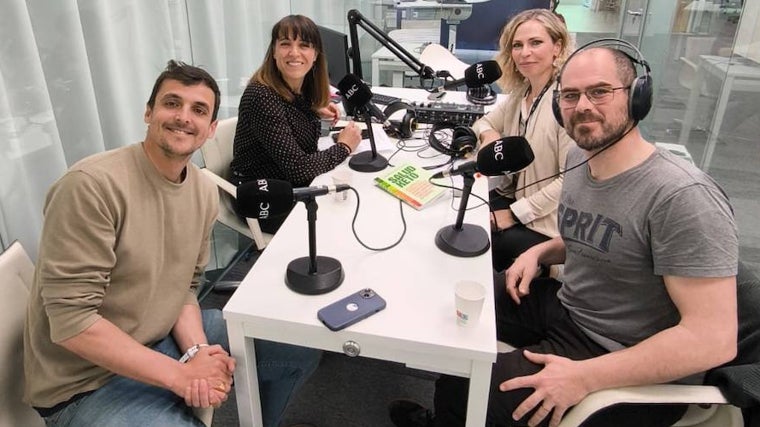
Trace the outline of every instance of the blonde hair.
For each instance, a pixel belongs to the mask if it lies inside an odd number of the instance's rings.
[[[317,57],[309,73],[305,76],[301,92],[311,103],[311,108],[315,111],[326,106],[329,101],[329,87],[327,67],[322,41],[317,26],[310,18],[300,15],[288,15],[275,24],[272,30],[270,43],[266,53],[264,61],[260,67],[252,76],[248,83],[258,82],[273,89],[282,97],[290,102],[294,101],[295,96],[283,78],[274,58],[274,51],[277,41],[284,38],[293,39],[299,38],[303,41],[312,45],[316,51]]]
[[[530,21],[536,21],[542,24],[551,38],[552,42],[560,44],[560,50],[553,64],[553,77],[555,77],[569,55],[570,49],[570,37],[565,24],[559,16],[547,9],[530,9],[515,15],[503,28],[499,41],[499,52],[495,58],[502,70],[502,77],[496,82],[504,92],[508,93],[525,84],[525,78],[518,70],[512,58],[512,45],[517,29],[524,23]]]

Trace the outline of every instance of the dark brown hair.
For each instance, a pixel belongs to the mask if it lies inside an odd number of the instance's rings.
[[[157,94],[163,82],[168,79],[175,80],[187,86],[192,86],[200,84],[204,84],[212,90],[215,96],[214,106],[212,114],[212,122],[216,120],[220,104],[220,90],[214,78],[206,71],[198,67],[186,64],[180,61],[173,60],[169,60],[165,69],[158,77],[155,83],[148,101],[147,106],[152,110],[154,107]]]
[[[327,66],[321,38],[317,26],[310,18],[300,15],[289,15],[277,22],[272,29],[270,43],[263,63],[250,79],[250,83],[261,83],[273,89],[286,100],[293,101],[294,95],[282,77],[274,58],[274,51],[277,41],[283,39],[289,39],[294,40],[298,38],[314,47],[317,56],[310,72],[305,76],[301,92],[310,101],[313,111],[326,106],[329,100],[329,88]]]

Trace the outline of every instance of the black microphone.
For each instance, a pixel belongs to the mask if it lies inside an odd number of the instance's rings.
[[[371,150],[358,153],[352,156],[349,162],[349,168],[362,172],[375,172],[386,168],[388,164],[387,159],[378,153],[374,138],[370,115],[376,118],[386,127],[390,127],[390,124],[383,113],[371,102],[372,97],[372,93],[367,85],[359,78],[352,74],[346,74],[337,85],[344,99],[347,111],[352,111],[354,116],[363,113],[365,122],[367,127]]]
[[[351,74],[346,74],[338,84],[338,88],[341,95],[344,99],[347,106],[347,112],[361,111],[365,109],[376,119],[386,127],[391,125],[381,110],[371,101],[373,94],[368,85],[355,75]]]
[[[462,84],[466,84],[468,88],[477,88],[492,83],[501,77],[502,73],[501,69],[497,61],[492,60],[488,60],[470,65],[464,72],[464,78],[455,80],[444,84],[444,89],[449,89],[454,88]]]
[[[514,173],[526,167],[531,164],[535,157],[533,152],[527,140],[521,136],[508,136],[495,141],[487,145],[479,150],[476,161],[468,161],[446,171],[442,171],[437,173],[432,176],[433,179],[437,179],[477,172],[487,176],[491,176],[506,175]]]
[[[339,260],[329,257],[316,255],[316,220],[317,204],[314,197],[348,189],[349,185],[307,187],[293,189],[289,182],[275,179],[256,179],[239,185],[236,190],[238,213],[249,218],[264,219],[286,214],[292,209],[295,202],[304,201],[307,213],[309,236],[309,256],[297,258],[289,263],[286,270],[285,281],[288,287],[295,292],[312,295],[326,293],[338,287],[344,279],[344,273]]]
[[[295,202],[308,200],[314,197],[347,190],[351,187],[345,184],[316,186],[311,187],[293,188],[289,182],[275,179],[256,179],[238,185],[236,193],[238,212],[246,217],[261,219],[287,214],[292,208]]]

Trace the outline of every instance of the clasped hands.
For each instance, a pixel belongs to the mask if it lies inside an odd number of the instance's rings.
[[[586,397],[592,390],[587,381],[593,373],[588,371],[586,362],[573,360],[556,355],[535,353],[527,350],[522,350],[525,358],[534,364],[543,365],[543,369],[532,375],[516,377],[501,383],[498,388],[503,392],[525,388],[534,390],[512,413],[512,419],[519,420],[531,411],[536,410],[528,421],[528,426],[535,426],[550,415],[549,426],[554,427],[558,425],[566,411]],[[529,250],[518,257],[506,273],[506,289],[511,298],[519,305],[521,298],[529,294],[531,282],[538,272],[538,257]]]
[[[206,347],[202,347],[195,356],[186,363],[182,365],[183,369],[182,383],[175,392],[184,398],[187,405],[191,407],[207,407],[212,406],[217,408],[226,400],[231,389],[236,361],[218,344]]]

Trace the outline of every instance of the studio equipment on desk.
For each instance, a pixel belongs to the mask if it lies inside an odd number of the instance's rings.
[[[435,240],[436,246],[445,253],[460,257],[472,257],[480,255],[486,252],[490,246],[489,233],[478,225],[463,223],[470,193],[475,179],[473,175],[477,172],[487,176],[509,175],[515,173],[529,165],[534,160],[534,154],[528,142],[524,137],[510,136],[498,140],[480,149],[476,161],[466,162],[447,171],[434,174],[433,179],[443,178],[456,175],[462,175],[464,183],[456,223],[442,228],[436,233]]]
[[[309,249],[309,256],[298,258],[290,262],[287,267],[285,281],[288,287],[295,292],[302,294],[316,295],[330,292],[341,284],[344,278],[344,274],[341,263],[337,259],[329,257],[316,255],[316,213],[318,206],[314,197],[350,189],[349,185],[340,184],[333,186],[322,186],[299,188],[292,188],[291,184],[286,181],[271,179],[257,179],[242,184],[237,187],[237,200],[239,212],[247,217],[262,219],[287,214],[296,202],[303,201],[307,210]]]
[[[345,101],[347,109],[351,111],[354,117],[363,117],[365,123],[367,127],[371,150],[358,153],[352,156],[349,162],[349,167],[354,170],[362,172],[374,172],[382,170],[386,168],[388,164],[388,160],[377,152],[371,118],[374,116],[387,127],[391,125],[383,114],[371,101],[372,93],[367,85],[359,78],[352,74],[348,74],[338,83],[338,88]]]
[[[443,154],[451,157],[452,161],[456,159],[463,158],[475,151],[478,141],[478,137],[469,125],[460,125],[453,122],[439,122],[434,124],[428,135],[428,142],[431,148]],[[439,134],[447,130],[451,130],[451,138],[439,138]]]
[[[411,138],[417,129],[419,124],[432,124],[442,130],[446,124],[452,127],[459,126],[471,127],[474,122],[485,114],[483,105],[459,104],[448,102],[407,102],[399,100],[388,105],[383,111],[384,117],[389,118],[390,125],[384,127],[389,136],[398,137],[404,139]],[[392,114],[405,109],[405,113],[400,120],[390,120]]]
[[[485,114],[483,105],[460,104],[449,102],[412,102],[410,105],[414,107],[417,123],[424,124],[451,123],[458,125],[471,126],[474,122]]]
[[[443,89],[452,89],[464,83],[467,87],[467,100],[472,103],[478,105],[490,105],[496,102],[496,94],[490,86],[490,84],[501,78],[502,72],[498,62],[491,60],[474,63],[465,70],[465,77],[448,83],[444,84]]]

